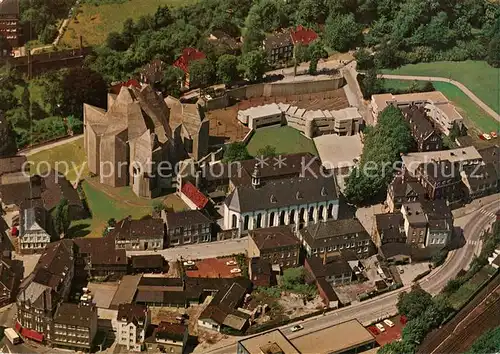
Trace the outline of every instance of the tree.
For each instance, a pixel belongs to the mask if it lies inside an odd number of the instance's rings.
[[[293,289],[296,285],[305,283],[305,275],[304,268],[302,267],[298,267],[296,268],[289,268],[284,271],[283,274],[282,280],[284,288],[289,290]]]
[[[189,66],[189,71],[190,87],[205,87],[210,85],[213,81],[214,73],[214,69],[212,63],[207,59],[203,59],[199,60],[194,60]]]
[[[250,159],[251,157],[247,150],[246,145],[242,142],[235,142],[228,145],[224,153],[224,157],[223,158],[224,162],[232,162]]]
[[[397,306],[399,313],[406,316],[410,320],[414,319],[418,317],[425,312],[427,308],[433,305],[432,298],[430,294],[425,291],[418,285],[413,285],[410,292],[404,292],[399,295],[398,300]]]
[[[108,219],[107,223],[108,227],[115,227],[116,223],[116,219],[115,218],[112,218]]]
[[[354,53],[354,58],[356,59],[357,63],[357,69],[361,70],[365,70],[372,69],[374,66],[374,60],[372,55],[367,49],[363,48],[361,48]]]
[[[387,344],[381,347],[377,352],[377,354],[406,354],[413,353],[414,351],[414,346],[410,345],[406,341],[402,340],[403,341],[394,341]]]
[[[394,167],[400,159],[400,154],[408,152],[413,143],[413,139],[408,125],[405,121],[401,111],[397,108],[393,106],[389,106],[379,114],[377,124],[374,128],[365,130],[365,140],[359,165],[348,175],[345,191],[346,198],[352,203],[358,205],[377,200],[383,194],[385,197],[385,193],[394,173]]]
[[[241,63],[240,67],[244,74],[245,78],[251,81],[256,81],[261,80],[265,73],[267,69],[267,64],[266,55],[264,51],[260,50],[256,50],[245,54],[242,56]]]
[[[262,148],[258,149],[256,156],[269,157],[273,157],[277,155],[276,150],[276,148],[270,145],[267,145]]]
[[[330,15],[326,22],[324,37],[326,44],[331,48],[340,52],[344,52],[356,46],[360,39],[362,27],[355,21],[354,15],[351,13],[346,15],[338,14]]]
[[[43,88],[42,93],[42,98],[44,102],[48,103],[50,107],[49,110],[52,115],[60,115],[61,113],[60,108],[62,104],[62,85],[63,71],[51,71],[44,74],[40,81]]]
[[[246,28],[259,29],[265,32],[271,32],[287,24],[286,22],[286,17],[283,11],[280,1],[272,0],[259,0],[254,2],[248,13],[246,20]]]
[[[166,209],[166,207],[162,201],[159,201],[157,200],[153,202],[153,210],[156,214],[160,214],[162,211]]]
[[[87,68],[74,67],[68,70],[63,76],[61,84],[61,113],[66,116],[71,115],[76,117],[83,118],[83,103],[103,108],[107,105],[107,83],[100,74]]]
[[[13,108],[17,105],[17,100],[11,91],[6,89],[0,89],[0,111],[7,111]]]
[[[379,79],[377,76],[378,74],[375,68],[367,70],[366,76],[365,74],[362,79],[361,86],[363,93],[364,99],[370,99],[372,95],[380,93],[383,91],[383,79]]]
[[[317,65],[319,61],[319,59],[326,59],[328,56],[328,54],[324,48],[322,41],[316,40],[308,46],[308,49],[310,61],[309,70],[309,74],[314,75],[317,71]]]
[[[6,157],[11,156],[16,154],[17,150],[15,135],[15,133],[12,128],[11,122],[7,120],[4,113],[0,109],[0,157]]]
[[[184,72],[180,69],[176,67],[172,66],[167,66],[163,73],[163,78],[159,86],[162,92],[166,95],[170,95],[176,97],[180,97],[180,84],[184,76]]]
[[[429,324],[422,318],[415,318],[415,319],[408,321],[405,327],[402,332],[402,337],[404,341],[412,345],[419,345],[429,330]]]
[[[21,97],[21,104],[24,110],[25,114],[28,119],[30,119],[31,115],[31,107],[30,94],[29,90],[27,86],[25,86]]]
[[[69,129],[74,134],[79,134],[83,133],[83,123],[81,119],[77,118],[72,115],[71,115],[67,117],[67,125]]]
[[[224,83],[229,84],[238,78],[238,59],[235,55],[225,54],[218,58],[216,67],[217,77],[219,81]]]
[[[166,6],[159,6],[153,18],[154,24],[154,28],[157,29],[163,28],[168,26],[174,22],[172,15],[168,7]]]
[[[127,50],[128,46],[127,45],[123,40],[123,38],[121,34],[115,31],[109,33],[106,40],[106,44],[110,49],[118,51],[123,51]]]
[[[500,34],[498,31],[493,37],[489,43],[488,48],[488,52],[487,61],[489,65],[496,68],[500,68]]]
[[[298,3],[298,6],[295,15],[295,23],[299,24],[311,26],[317,25],[319,23],[324,23],[326,14],[325,10],[324,2],[320,0],[303,0]]]
[[[39,36],[39,40],[44,44],[51,44],[56,38],[58,34],[59,33],[57,28],[55,25],[51,24],[52,25],[47,25],[42,31]]]
[[[69,217],[69,205],[67,199],[63,198],[57,205],[54,212],[54,224],[55,230],[62,238],[66,235],[70,225],[71,221]]]
[[[247,28],[245,32],[243,37],[243,41],[242,52],[244,53],[248,53],[260,49],[263,41],[265,39],[265,35],[260,28]]]

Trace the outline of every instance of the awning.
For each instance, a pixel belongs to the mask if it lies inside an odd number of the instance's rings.
[[[21,332],[21,334],[23,337],[31,339],[39,342],[43,342],[44,336],[43,334],[31,329],[23,328]]]

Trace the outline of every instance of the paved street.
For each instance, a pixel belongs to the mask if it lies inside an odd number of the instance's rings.
[[[328,313],[324,315],[299,322],[304,326],[304,330],[293,334],[290,330],[294,323],[281,328],[285,335],[291,339],[309,333],[314,332],[351,319],[356,318],[362,323],[367,324],[380,318],[396,313],[396,304],[399,293],[409,290],[410,286],[406,286],[393,292]],[[430,275],[420,281],[422,288],[432,294],[437,294],[451,278],[455,277],[459,271],[470,263],[478,246],[468,243],[460,249],[452,251],[443,265],[432,271]],[[494,220],[494,212],[500,209],[498,200],[485,205],[475,212],[456,220],[456,225],[463,225],[464,238],[469,241],[475,241],[479,240],[482,230],[489,227]],[[219,343],[217,348],[212,350],[204,348],[203,352],[222,354],[235,352],[235,346],[236,338],[229,338]]]
[[[209,243],[197,244],[186,246],[170,248],[156,251],[127,251],[127,256],[136,255],[156,254],[160,254],[168,261],[174,261],[181,258],[186,259],[196,259],[215,258],[219,256],[229,255],[241,253],[246,253],[247,247],[247,239],[245,236],[244,238],[231,240],[220,241]]]

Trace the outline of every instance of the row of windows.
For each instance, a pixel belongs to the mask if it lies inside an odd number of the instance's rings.
[[[209,234],[203,234],[205,235],[200,235],[198,238],[198,242],[206,242],[210,241],[211,238]],[[189,236],[185,236],[181,239],[183,240],[183,244],[188,244],[192,242],[195,242],[196,244],[196,238],[191,239],[191,237]],[[170,240],[170,244],[175,245],[181,244],[180,243],[180,239],[176,238],[174,238]]]
[[[262,254],[262,258],[285,258],[295,257],[297,256],[297,252],[293,252],[293,253],[290,252],[286,254],[284,253],[280,253],[266,254]]]
[[[62,335],[70,337],[87,338],[89,337],[88,334],[78,334],[71,332],[59,331],[55,331],[55,334],[58,335]]]
[[[344,245],[339,245],[337,249],[337,247],[335,244],[334,246],[317,248],[312,249],[312,253],[315,254],[319,253],[317,252],[323,253],[326,251],[325,250],[329,252],[333,251],[340,250],[344,249]],[[367,252],[369,251],[369,247],[365,247],[364,250],[361,246],[357,249],[357,253]],[[349,248],[349,244],[346,244],[345,247],[347,249]],[[355,246],[353,246],[350,248],[355,248]]]
[[[293,46],[288,46],[284,47],[274,48],[271,50],[272,55],[280,54],[283,53],[287,53],[292,52],[293,48]]]
[[[430,244],[445,244],[446,240],[445,238],[432,238]]]
[[[191,225],[191,227],[190,228],[186,227],[181,227],[175,228],[173,234],[176,235],[189,234],[187,235],[197,234],[195,233],[209,232],[209,226],[204,226],[201,224],[197,224],[199,225]]]
[[[87,344],[88,342],[88,340],[84,340],[70,339],[63,337],[59,337],[55,339],[57,341],[67,343],[83,344]]]

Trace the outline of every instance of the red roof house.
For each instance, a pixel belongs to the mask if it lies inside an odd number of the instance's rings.
[[[182,54],[173,64],[173,66],[177,67],[182,70],[185,74],[184,87],[189,88],[190,81],[189,80],[189,66],[191,62],[207,58],[203,52],[199,51],[195,48],[185,48]]]
[[[187,73],[189,72],[189,64],[193,61],[204,59],[206,58],[205,54],[204,53],[199,51],[195,48],[184,48],[182,55],[172,64]]]
[[[292,29],[291,31],[291,35],[294,46],[298,43],[300,43],[303,45],[308,45],[319,37],[318,36],[317,34],[314,30],[306,28],[301,25],[299,25],[296,29]]]
[[[182,186],[181,191],[181,198],[187,205],[193,209],[202,209],[206,206],[208,202],[208,198],[202,193],[191,183],[187,182]]]

